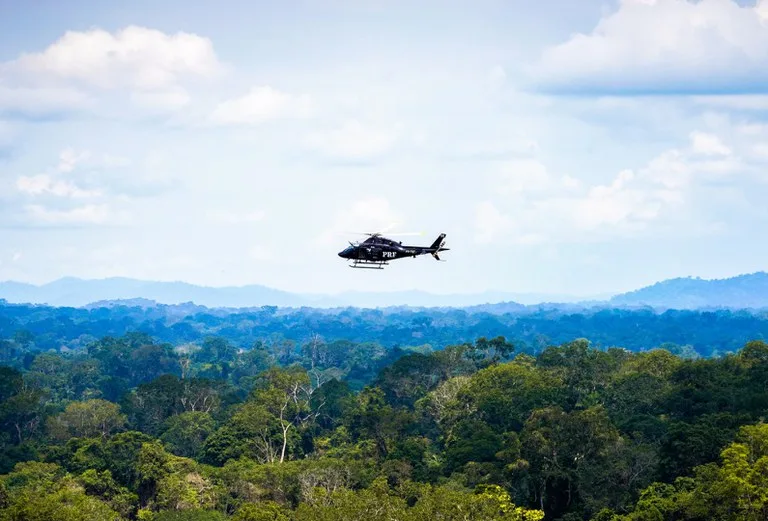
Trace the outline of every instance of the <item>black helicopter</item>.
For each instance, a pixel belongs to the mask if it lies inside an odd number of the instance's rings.
[[[430,246],[409,246],[388,238],[378,233],[364,233],[370,237],[361,243],[355,243],[349,242],[350,246],[337,254],[341,257],[352,261],[349,267],[356,268],[381,269],[388,264],[390,260],[395,260],[408,257],[414,258],[420,255],[431,254],[436,260],[441,261],[438,253],[449,249],[444,247],[446,234],[442,232]]]

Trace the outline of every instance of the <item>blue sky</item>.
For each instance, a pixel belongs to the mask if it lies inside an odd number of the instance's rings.
[[[220,286],[254,283],[301,292],[420,289],[439,293],[493,290],[588,295],[627,290],[675,276],[723,277],[766,269],[768,240],[768,0],[480,1],[395,1],[175,2],[36,2],[30,7],[0,0],[0,279],[42,283],[64,276],[91,278],[122,276]],[[351,270],[336,255],[353,236],[345,232],[376,230],[394,223],[399,230],[425,233],[408,241],[430,243],[441,232],[447,233],[447,262],[438,264],[430,258],[398,261],[383,271]]]

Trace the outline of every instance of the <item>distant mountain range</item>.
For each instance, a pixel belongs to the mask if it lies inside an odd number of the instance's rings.
[[[738,308],[768,308],[768,273],[759,272],[725,279],[709,280],[694,278],[675,278],[623,294],[597,296],[590,299],[565,295],[531,294],[496,292],[442,295],[418,291],[392,292],[347,292],[336,295],[296,294],[259,285],[250,285],[235,287],[206,287],[180,282],[145,281],[120,277],[90,280],[68,277],[41,285],[13,282],[0,282],[0,298],[12,303],[27,303],[79,307],[97,303],[105,306],[118,303],[126,305],[181,304],[186,303],[213,308],[219,307],[244,308],[271,305],[281,307],[392,307],[401,306],[424,307],[472,307],[478,311],[489,305],[497,312],[500,304],[508,309],[544,303],[563,304],[567,307],[631,307],[646,306],[659,309]]]
[[[102,279],[83,279],[67,277],[42,285],[13,282],[0,282],[0,297],[12,303],[34,303],[62,306],[80,307],[97,302],[140,299],[133,304],[144,305],[149,301],[166,304],[192,303],[209,307],[256,307],[266,305],[285,307],[388,307],[397,306],[432,307],[458,307],[505,302],[532,304],[543,302],[575,302],[582,298],[564,295],[530,294],[495,292],[464,294],[442,295],[419,291],[385,292],[346,292],[336,295],[296,294],[259,285],[220,287],[200,286],[182,282],[169,282],[147,281],[118,277]]]
[[[726,308],[768,308],[768,273],[758,272],[751,274],[746,274],[724,279],[678,278],[666,280],[637,290],[614,296],[608,301],[614,306],[648,306],[656,308],[677,309],[696,309],[717,307]]]

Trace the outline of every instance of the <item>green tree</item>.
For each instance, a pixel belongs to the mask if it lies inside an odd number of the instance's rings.
[[[106,503],[95,497],[86,494],[85,488],[72,476],[63,471],[58,465],[38,462],[18,463],[13,472],[0,478],[0,487],[5,495],[3,508],[0,508],[0,521],[28,520],[33,521],[120,521],[120,515]]]
[[[307,372],[301,367],[294,366],[285,369],[274,367],[262,374],[261,380],[251,394],[250,399],[266,413],[277,419],[281,433],[281,446],[279,452],[279,463],[285,461],[289,438],[292,432],[314,421],[324,403],[317,404],[314,411],[311,406],[311,401],[313,390]]]
[[[124,427],[127,417],[121,413],[118,405],[102,399],[93,399],[88,401],[70,403],[63,412],[49,419],[48,426],[49,431],[54,438],[60,440],[66,440],[72,437],[94,437],[99,436],[103,438]]]
[[[172,453],[181,456],[193,458],[199,454],[206,440],[215,430],[215,423],[212,417],[206,412],[190,411],[168,418],[165,422],[160,440],[165,444]]]

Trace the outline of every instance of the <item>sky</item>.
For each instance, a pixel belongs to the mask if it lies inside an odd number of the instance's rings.
[[[119,276],[217,286],[255,284],[304,293],[417,289],[434,293],[521,292],[591,295],[626,291],[672,277],[721,278],[768,269],[768,0],[546,0],[420,0],[286,0],[281,2],[79,1],[0,2],[0,279],[42,284],[66,276],[93,278]],[[421,232],[403,242],[428,245],[442,232],[447,233],[445,263],[426,257],[396,261],[384,270],[353,270],[336,254],[366,231]]]

